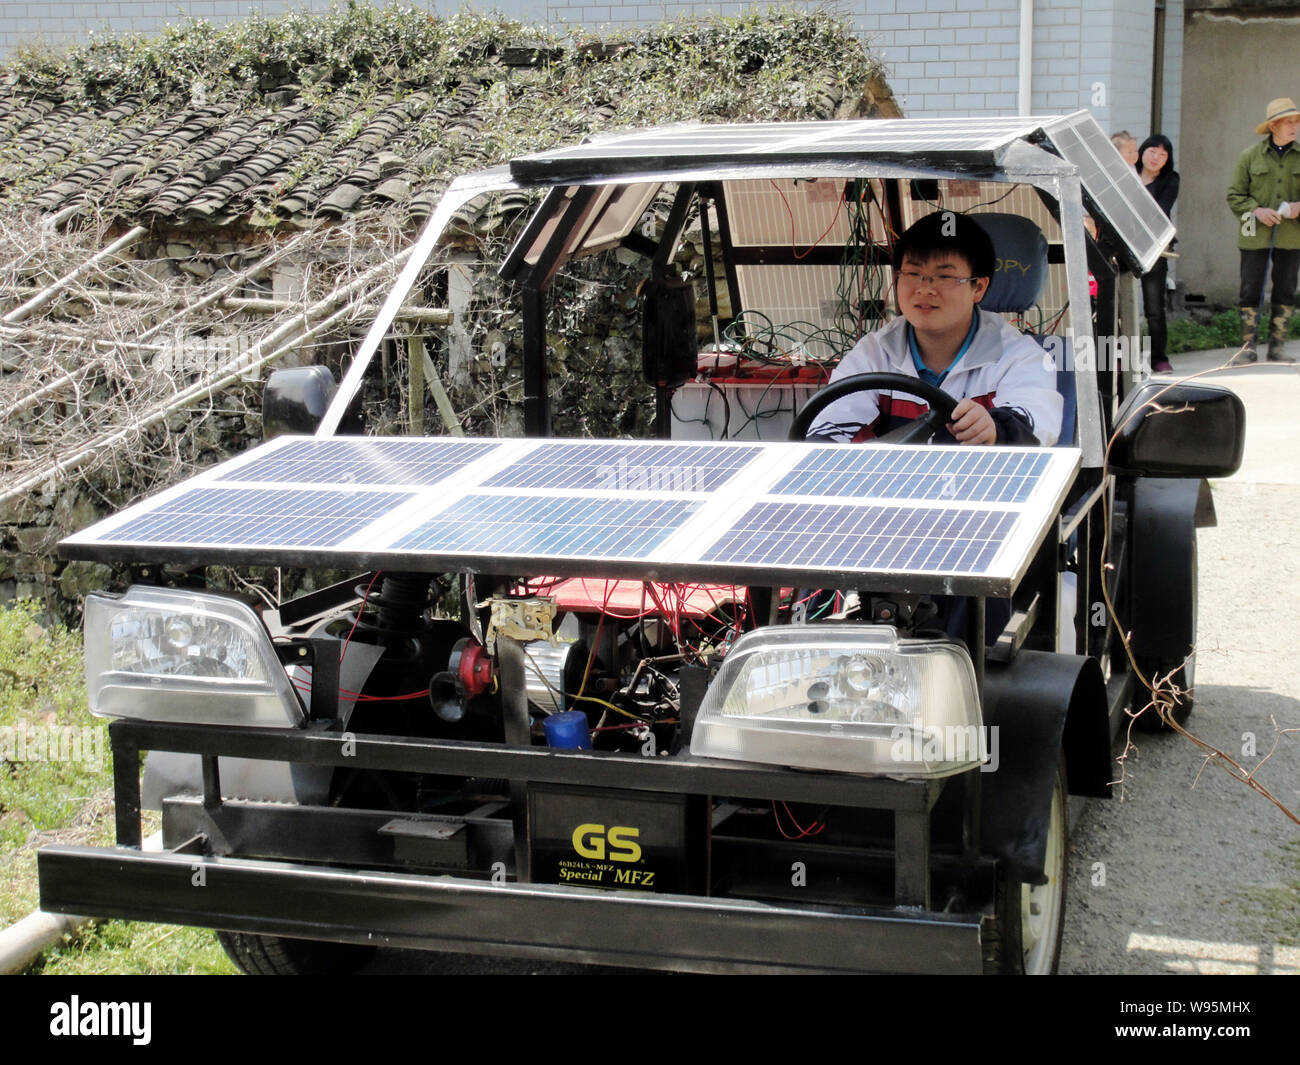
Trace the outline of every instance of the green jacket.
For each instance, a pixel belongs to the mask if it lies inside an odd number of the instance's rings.
[[[1242,216],[1261,206],[1276,209],[1282,202],[1293,203],[1300,201],[1300,144],[1293,142],[1287,146],[1281,157],[1269,148],[1270,138],[1266,136],[1262,141],[1243,152],[1239,159],[1226,197],[1228,205],[1237,219],[1238,245],[1240,249],[1263,249],[1269,246],[1272,228],[1277,229],[1274,247],[1286,249],[1300,249],[1300,219],[1285,219],[1276,227],[1270,227],[1255,220],[1253,236],[1243,232]]]

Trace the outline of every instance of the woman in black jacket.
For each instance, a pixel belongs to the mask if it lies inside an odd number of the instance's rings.
[[[1154,133],[1139,146],[1138,162],[1134,165],[1142,182],[1166,215],[1170,216],[1179,192],[1179,176],[1173,165],[1173,147],[1168,138]],[[1151,340],[1152,371],[1159,372],[1172,370],[1167,357],[1166,287],[1167,283],[1168,261],[1162,256],[1148,273],[1142,276],[1143,301]]]

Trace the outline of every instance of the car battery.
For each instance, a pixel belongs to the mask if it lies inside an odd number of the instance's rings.
[[[531,874],[534,882],[669,893],[695,892],[704,882],[703,858],[708,822],[704,798],[534,784],[529,789],[529,833],[531,844]]]

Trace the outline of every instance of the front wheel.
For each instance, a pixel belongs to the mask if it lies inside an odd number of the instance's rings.
[[[1138,657],[1137,664],[1142,673],[1155,684],[1159,677],[1158,687],[1163,689],[1170,701],[1168,712],[1169,718],[1180,726],[1185,723],[1193,708],[1194,690],[1195,649],[1197,628],[1198,576],[1198,557],[1195,540],[1192,544],[1190,572],[1187,578],[1191,592],[1191,647],[1186,657],[1180,660]],[[1150,706],[1136,718],[1136,725],[1144,731],[1157,732],[1169,730],[1170,726],[1166,720],[1162,719],[1155,706]],[[1155,697],[1139,684],[1138,693]]]
[[[1049,817],[1044,870],[1048,881],[1041,885],[1030,885],[1003,871],[999,872],[993,920],[986,928],[984,940],[984,969],[989,974],[1051,975],[1057,971],[1063,934],[1068,874],[1068,792],[1064,759],[1058,764]]]
[[[217,931],[217,938],[230,959],[243,973],[251,975],[351,975],[360,969],[373,955],[375,948],[370,946],[299,939],[239,932]]]

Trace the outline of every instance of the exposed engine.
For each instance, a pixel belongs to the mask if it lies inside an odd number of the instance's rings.
[[[355,590],[362,605],[326,624],[326,631],[344,641],[377,645],[385,649],[359,694],[349,726],[380,734],[422,735],[499,741],[505,738],[497,641],[508,639],[521,645],[531,743],[653,753],[674,749],[683,715],[697,705],[709,667],[752,622],[747,590],[730,586],[682,585],[635,581],[539,578],[478,598],[473,579],[463,579],[455,593],[428,577],[386,574]],[[473,605],[467,622],[440,617],[455,594]],[[551,718],[563,719],[565,728],[546,727]]]

